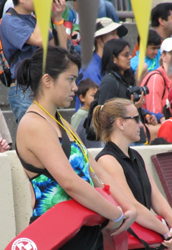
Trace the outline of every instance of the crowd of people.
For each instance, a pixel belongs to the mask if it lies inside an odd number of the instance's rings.
[[[172,143],[171,129],[172,123],[172,3],[160,3],[151,10],[151,27],[149,31],[144,67],[141,78],[137,80],[139,48],[139,37],[131,56],[130,45],[124,38],[128,31],[124,24],[120,23],[112,1],[100,0],[98,14],[95,27],[93,56],[86,69],[82,67],[79,22],[79,15],[76,1],[54,0],[52,4],[52,23],[49,29],[49,41],[47,52],[45,74],[42,73],[43,55],[42,40],[34,12],[33,0],[24,1],[20,0],[7,0],[1,23],[1,37],[3,48],[6,58],[10,63],[10,67],[12,78],[8,96],[10,105],[16,119],[17,132],[16,139],[16,151],[31,185],[32,203],[33,212],[31,216],[30,223],[34,222],[56,204],[73,199],[85,207],[94,211],[107,219],[106,227],[112,235],[117,234],[128,229],[135,221],[143,227],[150,229],[163,236],[163,243],[168,250],[172,250],[172,239],[168,239],[172,234],[172,214],[171,208],[158,189],[153,179],[147,170],[144,161],[138,152],[131,148],[132,145],[143,145],[151,143],[156,138],[163,138],[168,143]],[[80,250],[103,250],[103,240],[100,225],[92,226],[82,226],[77,234],[59,249],[64,250],[73,249]],[[89,141],[87,137],[85,126],[91,105],[96,100],[97,104],[93,111],[92,121],[97,140]],[[71,118],[71,124],[63,119],[57,108],[69,108],[73,99],[75,103],[75,113]],[[115,206],[96,191],[95,187],[105,187],[110,185],[110,192],[119,205]],[[0,153],[9,150],[12,142],[10,137],[6,140],[0,130]],[[102,149],[94,160],[85,147],[101,147]],[[150,210],[165,218],[166,224],[157,219]],[[10,7],[14,9],[15,15],[7,13]]]

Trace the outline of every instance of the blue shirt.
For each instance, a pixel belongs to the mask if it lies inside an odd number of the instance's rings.
[[[77,83],[78,85],[80,81],[84,79],[89,78],[93,81],[100,85],[101,79],[102,81],[101,68],[101,62],[102,60],[99,55],[95,52],[94,52],[93,56],[90,62],[85,70],[81,69],[79,73],[79,77],[82,73],[83,75],[83,76]],[[79,99],[77,95],[76,97],[75,104],[75,113],[81,106],[81,104]]]
[[[154,59],[151,59],[146,56],[145,57],[145,62],[147,65],[148,70],[149,72],[156,69],[161,65],[159,65],[159,61],[161,54],[160,50],[159,49],[158,52]],[[136,70],[138,66],[139,62],[139,51],[137,51],[136,54],[137,55],[130,60],[130,65],[134,72],[135,75],[136,71]]]
[[[34,16],[30,15],[23,15],[19,14],[20,18],[16,16],[7,14],[5,14],[2,19],[1,26],[1,38],[2,40],[3,48],[7,61],[9,61],[11,56],[17,51],[19,51],[18,57],[16,62],[11,64],[10,67],[11,72],[12,76],[12,79],[15,79],[16,77],[15,73],[16,65],[24,59],[27,58],[31,58],[34,52],[37,48],[37,46],[26,44],[26,42],[34,31],[36,24],[36,20]],[[52,32],[49,39],[53,38]]]

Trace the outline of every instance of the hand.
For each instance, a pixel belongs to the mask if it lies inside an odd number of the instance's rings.
[[[157,125],[158,124],[157,120],[155,116],[150,114],[149,116],[149,114],[145,116],[145,120],[146,120],[148,124]]]
[[[0,152],[2,153],[8,150],[9,150],[10,147],[5,139],[0,138]]]
[[[141,107],[142,107],[142,106],[145,101],[144,96],[144,92],[142,92],[141,95],[140,99],[138,99],[140,100],[134,103],[134,104],[137,109]],[[132,94],[131,96],[131,101],[135,100],[134,99],[134,97]]]
[[[172,250],[172,238],[168,240],[165,239],[162,244],[167,247],[168,250]],[[168,234],[167,238],[172,237],[172,228],[171,228]]]
[[[112,233],[111,231],[111,236],[115,235],[127,230],[132,224],[135,220],[137,216],[136,213],[135,213],[132,211],[126,211],[124,214],[123,220],[121,224],[118,228],[114,229]]]
[[[53,14],[53,20],[56,22],[58,22],[62,20],[62,14],[66,7],[66,3],[65,0],[53,0],[53,6],[52,4]]]

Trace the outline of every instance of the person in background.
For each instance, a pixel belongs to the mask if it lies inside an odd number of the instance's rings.
[[[170,2],[165,2],[157,4],[152,10],[151,13],[151,26],[160,36],[162,40],[162,41],[167,38],[171,36],[172,36],[172,3]],[[139,49],[139,45],[137,42],[132,53],[132,57],[134,57]]]
[[[162,43],[160,48],[161,52],[160,67],[155,71],[153,71],[146,75],[141,84],[141,87],[147,86],[149,90],[149,92],[145,97],[145,102],[144,102],[142,107],[145,108],[150,111],[155,113],[159,113],[159,112],[163,114],[163,109],[166,104],[166,100],[168,100],[168,98],[169,92],[172,87],[172,77],[170,76],[171,72],[171,67],[172,47],[172,38],[166,38]]]
[[[98,89],[98,85],[90,79],[88,78],[86,78],[79,83],[78,88],[77,94],[79,98],[80,102],[84,105],[71,117],[71,124],[74,129],[77,130],[77,128],[81,120],[88,115],[88,113],[90,106],[91,103],[94,99],[94,97]]]
[[[1,24],[1,37],[4,53],[7,60],[10,64],[10,68],[12,80],[9,90],[8,97],[9,101],[12,111],[15,116],[17,124],[25,112],[32,102],[31,97],[31,90],[29,89],[23,94],[21,90],[17,89],[16,78],[16,72],[17,66],[19,62],[26,58],[30,58],[34,52],[37,48],[42,46],[42,40],[38,24],[35,18],[32,14],[34,10],[33,0],[21,1],[23,0],[13,0],[14,6],[14,10],[17,12],[18,16],[5,13],[2,19]],[[53,12],[53,18],[58,36],[60,45],[66,47],[67,39],[63,22],[61,15],[64,10],[66,5],[64,0],[54,0],[52,4]],[[54,46],[53,34],[49,30],[49,44]]]
[[[95,81],[99,86],[102,78],[101,69],[101,64],[103,52],[103,49],[106,42],[112,39],[118,39],[126,35],[128,31],[126,27],[122,24],[113,22],[110,18],[98,18],[96,21],[96,30],[94,36],[94,43],[95,49],[93,53],[93,56],[89,64],[85,70],[81,69],[79,73],[77,85],[82,79],[89,78],[93,81]],[[75,110],[76,111],[77,111],[81,105],[81,104],[78,97],[76,95]]]
[[[99,166],[88,152],[69,123],[63,119],[57,109],[59,107],[68,108],[77,90],[76,80],[80,66],[80,58],[78,54],[72,54],[65,49],[55,46],[48,46],[45,73],[42,73],[43,57],[43,49],[39,48],[34,54],[31,59],[25,59],[20,65],[17,72],[17,78],[18,86],[24,90],[31,86],[34,95],[34,99],[31,105],[21,120],[18,127],[16,139],[16,150],[32,186],[32,195],[33,201],[32,205],[33,211],[30,222],[31,223],[40,217],[55,205],[73,198],[75,200],[82,205],[109,219],[107,227],[113,235],[115,229],[117,233],[126,229],[132,224],[136,217],[137,213],[134,207],[125,196],[113,179]],[[76,249],[89,250],[95,246],[95,250],[103,250],[103,241],[100,226],[96,225],[94,226],[83,226],[75,236],[62,246],[58,250],[67,250]],[[111,193],[121,207],[115,206],[102,196],[94,187],[103,187],[98,180],[109,184]],[[65,210],[63,214],[57,214],[56,218],[57,222],[59,217],[66,219]],[[93,177],[95,172],[98,179]],[[125,220],[123,221],[122,207]]]
[[[133,204],[137,207],[138,215],[135,221],[141,226],[154,231],[164,236],[165,239],[172,235],[172,210],[167,201],[160,192],[153,179],[146,167],[143,159],[137,151],[129,147],[130,143],[140,140],[140,126],[142,126],[137,109],[131,100],[119,98],[115,98],[108,101],[103,105],[99,105],[94,109],[93,120],[97,136],[101,138],[105,143],[104,149],[96,156],[96,160],[100,165],[119,185]],[[172,239],[168,240],[164,240],[163,243],[167,248],[168,250],[172,250]],[[163,217],[168,225],[161,221],[154,215],[150,209],[153,209],[155,213]]]
[[[136,52],[136,56],[131,59],[130,62],[131,67],[133,70],[135,75],[136,83],[137,87],[141,83],[143,79],[146,75],[147,73],[158,68],[160,66],[159,64],[159,60],[161,55],[160,48],[161,42],[161,38],[155,30],[151,29],[150,28],[149,32],[147,44],[144,68],[141,76],[138,82],[137,78],[138,74],[139,56],[139,51]],[[138,43],[140,42],[140,38],[138,35]]]

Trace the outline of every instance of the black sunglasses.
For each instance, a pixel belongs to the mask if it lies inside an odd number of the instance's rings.
[[[140,122],[140,118],[138,114],[137,116],[126,117],[122,117],[122,119],[135,119],[135,120],[138,124]]]

